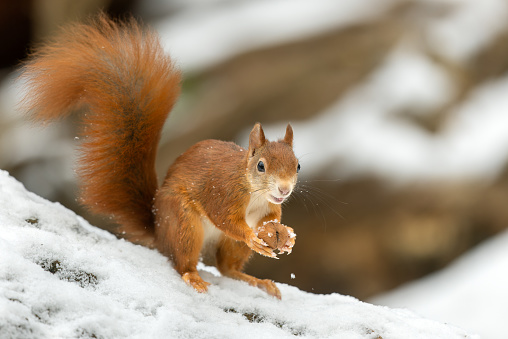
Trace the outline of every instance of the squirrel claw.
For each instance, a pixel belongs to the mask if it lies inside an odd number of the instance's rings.
[[[296,235],[291,227],[287,226],[285,226],[290,236],[288,240],[283,248],[288,254],[290,254],[294,245],[295,245],[296,239]]]
[[[279,254],[283,254],[285,251],[288,255],[291,254],[292,250],[292,246],[290,247],[286,245],[287,246],[285,246],[279,250]]]
[[[197,292],[202,293],[208,292],[207,291],[210,284],[202,279],[197,272],[187,272],[182,275],[182,279],[189,285],[193,287]]]
[[[264,256],[272,258],[279,259],[276,254],[266,243],[266,242],[259,238],[253,233],[247,243],[248,247],[259,254],[263,255]]]

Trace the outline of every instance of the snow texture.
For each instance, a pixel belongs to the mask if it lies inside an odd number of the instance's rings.
[[[409,311],[377,306],[359,301],[354,298],[337,294],[325,295],[314,295],[283,284],[278,284],[283,296],[282,302],[244,283],[221,277],[214,268],[200,265],[201,276],[212,283],[208,294],[198,294],[183,282],[165,257],[154,251],[119,240],[109,233],[94,227],[59,204],[49,202],[25,190],[23,186],[4,171],[0,171],[0,329],[0,338],[274,338],[290,338],[297,336],[304,338],[434,338],[478,338],[457,328],[420,317]]]

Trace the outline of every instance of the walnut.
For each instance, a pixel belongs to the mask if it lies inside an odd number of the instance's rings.
[[[258,227],[257,232],[257,237],[265,241],[270,248],[275,249],[283,250],[288,245],[288,241],[291,237],[289,230],[284,226],[275,220],[273,221],[265,222],[262,226]]]

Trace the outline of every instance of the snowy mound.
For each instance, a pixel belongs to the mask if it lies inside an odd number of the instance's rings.
[[[0,338],[288,338],[296,336],[308,338],[475,338],[460,329],[419,317],[409,311],[371,305],[343,295],[313,295],[279,283],[283,298],[282,302],[247,284],[222,277],[212,267],[200,266],[202,276],[212,284],[208,294],[198,294],[184,283],[165,258],[157,252],[119,240],[110,234],[94,227],[59,204],[51,203],[27,191],[5,171],[0,172]]]

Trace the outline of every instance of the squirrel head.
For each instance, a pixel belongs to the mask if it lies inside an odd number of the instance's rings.
[[[293,151],[293,131],[290,124],[287,125],[286,132],[284,138],[274,142],[266,140],[261,124],[257,123],[250,133],[247,166],[247,174],[251,187],[252,192],[263,195],[265,199],[274,204],[280,204],[286,200],[292,192],[297,182],[297,174],[300,168],[299,162]]]

